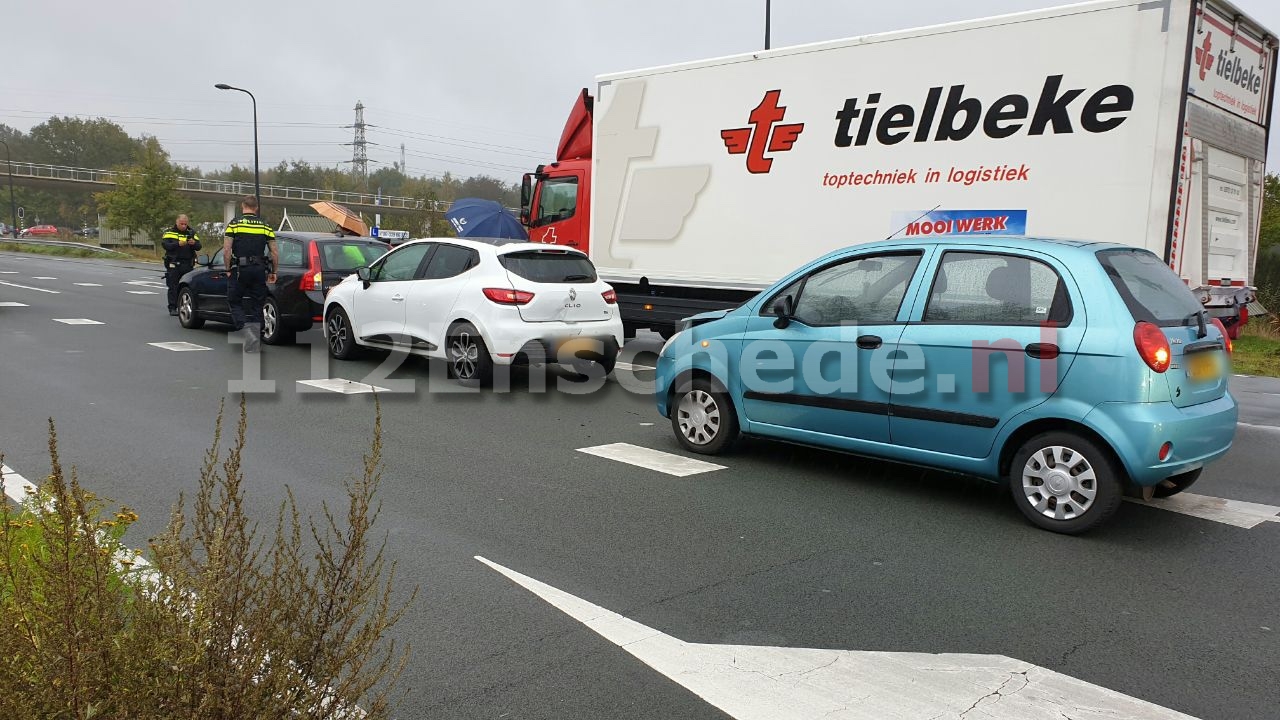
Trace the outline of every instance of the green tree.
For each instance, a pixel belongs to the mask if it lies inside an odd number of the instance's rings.
[[[123,168],[115,189],[96,195],[99,205],[106,213],[108,227],[126,230],[131,233],[142,232],[155,245],[183,206],[176,189],[177,175],[164,150],[154,138],[147,138],[140,162]]]
[[[1264,182],[1264,194],[1261,213],[1260,248],[1265,249],[1280,246],[1280,174],[1268,173]]]
[[[43,123],[32,128],[27,137],[32,157],[26,158],[33,162],[97,169],[105,169],[140,161],[147,141],[130,137],[122,127],[106,119],[86,120],[67,117],[54,117]]]

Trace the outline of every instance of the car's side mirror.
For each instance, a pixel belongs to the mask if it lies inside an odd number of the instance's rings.
[[[207,254],[202,253],[197,256],[197,263],[202,266],[211,266],[211,257]]]
[[[774,326],[779,329],[784,329],[789,325],[794,316],[794,301],[791,295],[786,295],[774,302],[773,309],[775,317]]]
[[[370,269],[367,267],[362,266],[357,268],[355,272],[358,279],[362,282],[365,289],[370,287],[371,280]]]

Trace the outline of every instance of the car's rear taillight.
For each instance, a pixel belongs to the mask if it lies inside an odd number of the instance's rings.
[[[530,302],[534,298],[534,294],[529,292],[504,288],[484,288],[482,291],[486,298],[493,302],[504,305],[524,305]]]
[[[602,295],[605,302],[612,305],[617,303],[617,298],[615,290],[610,289],[603,292]]]
[[[308,264],[305,274],[300,281],[299,288],[302,291],[323,291],[323,283],[322,268],[317,244],[313,242],[309,243]]]
[[[1212,322],[1217,328],[1222,335],[1225,346],[1225,350],[1230,355],[1233,351],[1233,342],[1225,326],[1220,319],[1215,317],[1216,318],[1212,318]]]
[[[1170,367],[1171,352],[1169,343],[1162,330],[1157,326],[1151,323],[1143,321],[1136,324],[1133,333],[1135,345],[1141,357],[1150,368],[1159,373],[1165,372]]]

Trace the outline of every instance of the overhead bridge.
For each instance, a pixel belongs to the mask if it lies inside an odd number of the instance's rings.
[[[445,201],[383,195],[379,198],[375,194],[261,184],[260,195],[264,204],[274,200],[279,204],[296,202],[309,204],[320,201],[330,201],[352,209],[379,212],[385,214],[406,213],[424,210],[443,213],[450,204]],[[77,188],[95,191],[109,191],[116,185],[118,178],[129,174],[121,171],[79,168],[13,161],[11,167],[14,184],[53,189],[66,189]],[[189,197],[208,200],[234,201],[255,193],[254,183],[180,177],[177,181],[177,192]]]

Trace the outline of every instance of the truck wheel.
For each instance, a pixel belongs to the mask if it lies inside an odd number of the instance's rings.
[[[731,400],[708,380],[700,377],[687,386],[676,391],[669,411],[672,428],[680,443],[685,449],[702,454],[721,454],[738,438],[739,431],[736,413]]]
[[[1194,470],[1167,478],[1163,480],[1155,486],[1153,496],[1157,498],[1166,498],[1177,494],[1185,490],[1197,481],[1202,472],[1203,468]]]
[[[1014,456],[1007,476],[1015,504],[1033,524],[1050,531],[1067,534],[1080,534],[1095,528],[1109,518],[1119,507],[1123,494],[1122,482],[1109,453],[1089,440],[1071,432],[1055,431],[1040,434],[1027,441]]]

